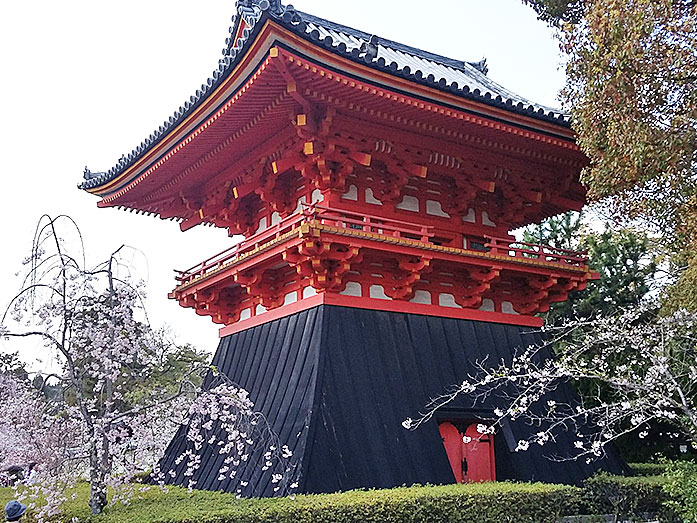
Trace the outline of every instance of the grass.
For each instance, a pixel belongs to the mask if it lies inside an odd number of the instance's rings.
[[[81,483],[67,495],[69,500],[63,504],[61,516],[55,521],[70,521],[75,517],[81,522],[107,522],[111,523],[154,522],[183,516],[192,519],[213,514],[232,505],[241,507],[249,503],[249,500],[237,500],[234,495],[219,492],[197,491],[190,493],[185,489],[170,486],[166,493],[157,487],[147,486],[147,490],[138,494],[128,505],[117,503],[106,509],[102,515],[95,517],[91,515],[88,505],[89,493],[89,484]],[[0,502],[3,506],[16,496],[11,488],[0,488]],[[21,523],[36,521],[29,511]],[[71,499],[73,493],[77,494],[76,499]]]

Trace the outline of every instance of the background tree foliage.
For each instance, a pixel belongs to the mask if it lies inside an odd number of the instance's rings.
[[[553,25],[558,26],[566,22],[576,23],[582,19],[584,12],[584,2],[581,0],[523,0],[524,4],[529,5],[536,11],[540,19]]]
[[[575,250],[580,250],[581,238],[583,230],[583,214],[571,211],[545,220],[539,224],[527,227],[523,232],[523,241],[530,243],[537,243],[551,246],[558,249]]]
[[[577,318],[588,318],[615,313],[628,307],[639,305],[654,287],[657,264],[648,238],[645,234],[629,229],[614,230],[607,228],[602,232],[585,231],[582,214],[571,212],[546,220],[539,225],[528,227],[523,234],[524,241],[532,243],[540,243],[563,249],[588,251],[589,267],[600,274],[600,279],[589,282],[584,291],[571,293],[566,301],[552,304],[547,317],[548,323],[555,324]]]
[[[665,307],[671,310],[682,307],[697,310],[697,294],[687,291],[697,280],[697,102],[697,1],[687,0],[523,0],[535,9],[540,18],[560,28],[562,48],[568,55],[567,85],[563,93],[564,104],[571,110],[574,128],[578,134],[578,143],[591,162],[581,175],[591,201],[599,201],[610,218],[619,223],[639,223],[661,242],[670,260],[677,282],[669,291]]]
[[[17,352],[12,353],[0,353],[0,374],[11,375],[21,381],[28,381],[29,375],[24,364],[20,359]]]

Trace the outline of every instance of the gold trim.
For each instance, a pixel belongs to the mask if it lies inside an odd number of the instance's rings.
[[[318,230],[343,236],[363,237],[368,239],[372,239],[377,241],[418,248],[418,249],[434,251],[479,258],[503,261],[543,267],[549,267],[560,268],[568,271],[575,272],[590,273],[589,267],[576,267],[561,263],[500,255],[496,255],[478,251],[457,248],[424,243],[417,240],[401,238],[363,231],[348,229],[320,224],[317,224],[313,226]]]
[[[417,240],[401,238],[375,233],[324,225],[314,220],[302,224],[274,239],[251,250],[205,274],[197,277],[185,284],[175,287],[173,293],[184,291],[197,283],[220,273],[254,255],[261,253],[295,235],[299,238],[306,236],[317,237],[323,231],[331,234],[368,239],[398,245],[416,248],[422,250],[440,252],[468,257],[541,267],[561,269],[568,272],[584,273],[591,274],[589,267],[576,267],[561,263],[514,257],[502,255],[496,255],[478,251],[428,244]]]

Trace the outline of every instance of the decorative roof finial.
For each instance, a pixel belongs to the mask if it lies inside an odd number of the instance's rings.
[[[379,38],[375,35],[371,35],[369,41],[361,44],[360,51],[362,53],[364,53],[363,58],[365,62],[371,62],[377,57],[378,51]]]
[[[83,179],[88,180],[96,178],[105,174],[104,172],[93,172],[86,166],[85,166],[83,174]]]
[[[487,59],[486,58],[482,58],[479,62],[466,62],[470,65],[482,73],[482,74],[487,75],[488,71]]]
[[[269,10],[274,13],[279,14],[283,11],[284,8],[281,0],[237,0],[236,4],[237,8],[242,7],[250,9],[255,8],[255,7],[263,11]]]

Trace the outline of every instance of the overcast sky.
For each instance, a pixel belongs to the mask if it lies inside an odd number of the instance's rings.
[[[106,170],[153,131],[203,83],[217,65],[234,9],[233,0],[122,0],[115,2],[37,0],[1,3],[0,14],[0,99],[3,105],[0,135],[0,211],[2,216],[0,254],[0,305],[3,310],[21,283],[14,275],[29,252],[34,229],[41,214],[70,214],[78,223],[85,239],[88,261],[99,262],[122,243],[135,247],[141,253],[133,256],[140,275],[148,284],[150,321],[155,325],[170,324],[181,340],[212,351],[217,345],[217,325],[166,298],[173,285],[173,268],[184,269],[232,245],[225,232],[199,227],[182,234],[177,223],[96,206],[97,198],[77,189],[85,164],[94,171]],[[558,106],[557,93],[565,82],[554,34],[519,0],[345,0],[296,0],[296,9],[455,59],[474,61],[487,57],[490,77],[514,92],[544,105]],[[40,353],[39,348],[0,340],[0,351],[23,349],[27,362]]]

